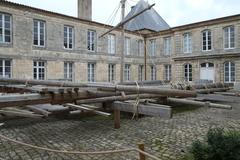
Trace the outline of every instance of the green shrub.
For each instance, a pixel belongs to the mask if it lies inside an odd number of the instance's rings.
[[[232,131],[225,131],[222,129],[216,128],[214,129],[210,129],[207,134],[207,138],[205,143],[203,142],[198,141],[194,142],[192,146],[190,151],[193,156],[194,160],[240,160],[240,132]]]

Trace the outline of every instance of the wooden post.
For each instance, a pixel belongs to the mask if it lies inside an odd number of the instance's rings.
[[[116,109],[114,111],[114,125],[115,129],[119,129],[120,127],[120,111]]]
[[[139,152],[139,160],[145,160],[146,159],[145,155]],[[144,144],[138,144],[138,146],[139,150],[144,151]]]

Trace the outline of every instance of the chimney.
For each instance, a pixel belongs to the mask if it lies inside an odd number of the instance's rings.
[[[82,19],[91,20],[92,20],[92,0],[78,0],[78,18]]]

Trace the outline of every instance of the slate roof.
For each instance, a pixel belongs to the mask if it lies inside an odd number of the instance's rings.
[[[143,13],[132,20],[126,24],[125,25],[125,29],[132,31],[134,31],[146,29],[158,32],[159,31],[165,30],[170,28],[170,27],[162,17],[157,13],[155,9],[151,8],[151,9]],[[129,13],[125,18],[126,19],[138,13],[149,6],[148,2],[147,2],[144,0],[140,0],[136,5],[132,7],[131,11]]]

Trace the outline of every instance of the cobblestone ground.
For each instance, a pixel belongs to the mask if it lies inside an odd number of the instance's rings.
[[[55,149],[66,150],[94,151],[107,150],[135,147],[140,142],[144,142],[147,152],[151,153],[164,160],[168,160],[180,158],[187,150],[193,140],[202,139],[210,127],[223,127],[227,129],[240,130],[240,107],[239,103],[233,103],[233,110],[227,110],[204,108],[199,108],[194,110],[175,113],[172,119],[168,120],[164,120],[160,118],[153,118],[147,117],[137,120],[130,120],[130,118],[123,118],[121,122],[121,129],[117,130],[113,129],[113,120],[110,118],[104,118],[94,117],[71,120],[51,119],[40,120],[26,119],[11,120],[6,122],[4,126],[0,127],[0,133],[13,139],[39,146],[47,147]],[[55,154],[49,152],[41,151],[17,145],[4,140],[0,140],[0,159],[9,160],[47,160],[51,159],[56,160],[79,160],[83,159],[110,160],[136,160],[139,154],[135,152],[109,155],[102,155],[92,156]]]

